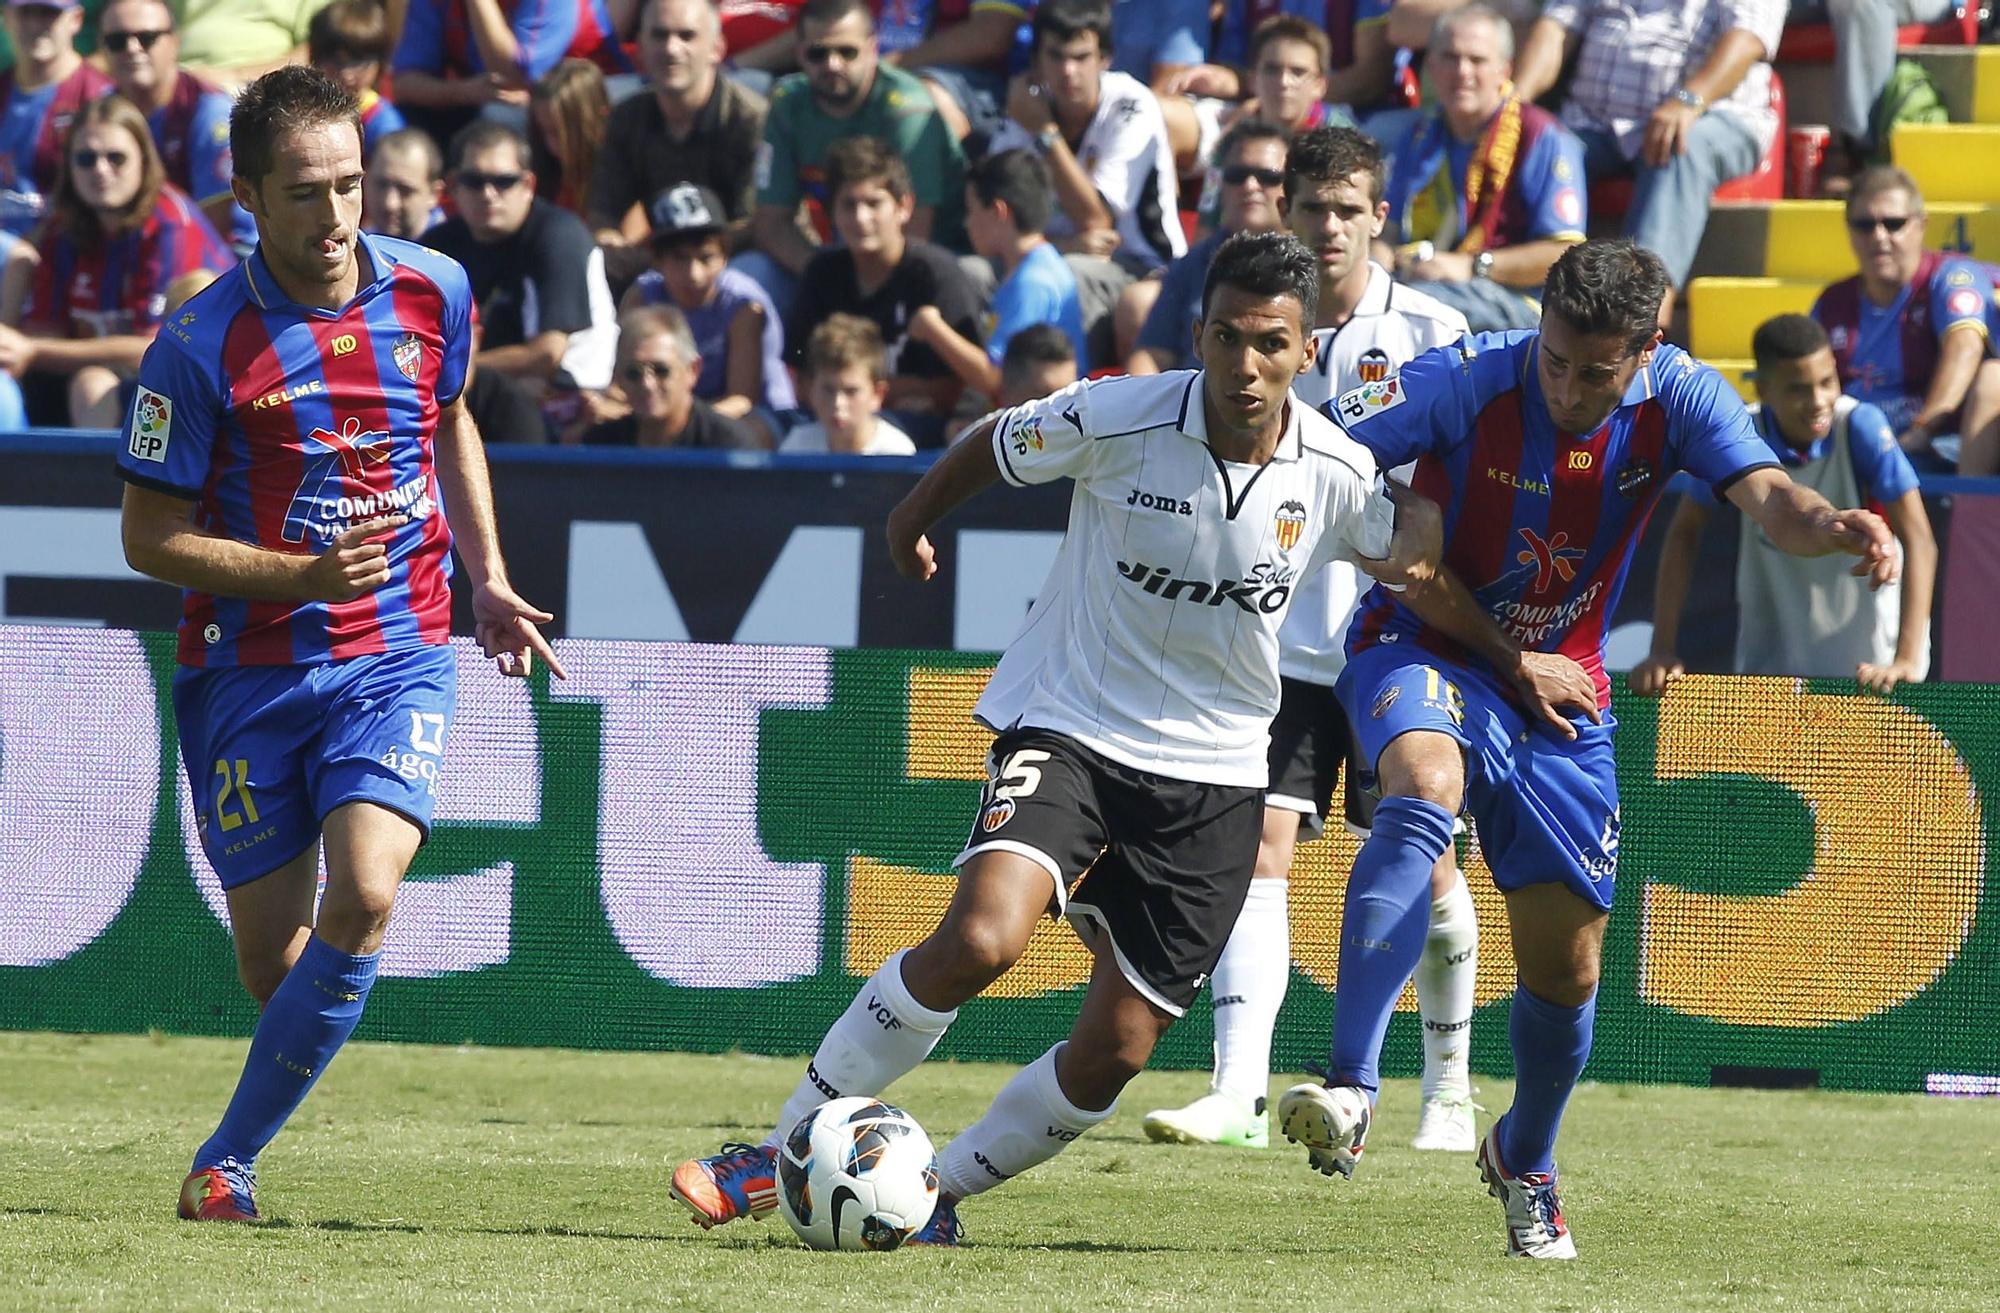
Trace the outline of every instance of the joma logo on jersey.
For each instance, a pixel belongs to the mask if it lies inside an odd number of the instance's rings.
[[[1293,572],[1259,565],[1248,580],[1225,579],[1219,582],[1174,578],[1169,568],[1120,561],[1117,567],[1122,577],[1141,586],[1142,591],[1171,601],[1184,599],[1191,603],[1217,607],[1232,601],[1245,613],[1274,614],[1283,609],[1289,599]]]
[[[1194,507],[1190,501],[1167,495],[1150,493],[1134,488],[1127,499],[1127,505],[1143,509],[1154,509],[1184,516],[1194,515]]]
[[[1289,552],[1301,538],[1307,517],[1305,505],[1297,500],[1287,500],[1276,510],[1275,523],[1276,542],[1280,550]]]

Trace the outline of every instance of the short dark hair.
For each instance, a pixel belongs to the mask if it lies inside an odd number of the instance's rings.
[[[1112,51],[1112,28],[1111,7],[1108,0],[1043,0],[1033,18],[1031,51],[1038,53],[1050,42],[1064,43],[1084,34],[1095,34],[1101,55]]]
[[[1854,180],[1845,203],[1844,214],[1851,218],[1861,206],[1877,194],[1893,191],[1903,191],[1909,195],[1917,211],[1923,212],[1924,199],[1918,183],[1910,173],[1892,164],[1880,164],[1864,169]]]
[[[799,9],[794,31],[801,30],[807,21],[822,25],[831,25],[840,21],[853,12],[860,12],[867,19],[871,32],[876,26],[875,15],[867,0],[807,0]]]
[[[383,136],[376,144],[371,161],[390,155],[413,154],[423,161],[427,182],[436,183],[441,178],[444,170],[443,158],[434,139],[428,133],[416,128],[402,128]]]
[[[1274,140],[1287,147],[1287,156],[1289,157],[1289,135],[1285,128],[1270,120],[1252,116],[1238,119],[1224,134],[1218,143],[1213,157],[1218,167],[1226,166],[1238,148],[1252,141]]]
[[[1303,329],[1309,333],[1317,320],[1319,273],[1316,256],[1288,231],[1240,232],[1220,244],[1203,283],[1201,308],[1205,320],[1216,288],[1226,285],[1264,297],[1291,296],[1300,303]]]
[[[1543,316],[1558,315],[1578,332],[1588,336],[1618,336],[1631,354],[1644,350],[1659,334],[1659,313],[1670,282],[1660,257],[1627,238],[1590,240],[1567,248],[1547,273],[1543,296]]]
[[[1074,345],[1067,332],[1055,324],[1038,322],[1011,335],[1003,351],[1002,368],[1003,378],[1035,366],[1068,363],[1074,365],[1076,361]]]
[[[1754,332],[1751,349],[1759,372],[1782,363],[1799,360],[1830,348],[1830,339],[1821,324],[1807,315],[1794,313],[1775,316],[1763,322]]]
[[[1384,194],[1386,179],[1386,162],[1381,146],[1372,138],[1354,128],[1342,126],[1323,126],[1300,133],[1291,140],[1287,150],[1283,191],[1288,202],[1296,198],[1302,178],[1318,182],[1344,182],[1357,174],[1366,174],[1369,180],[1369,199],[1371,204],[1380,202]]]
[[[843,188],[866,182],[880,182],[899,201],[913,196],[913,186],[907,163],[881,139],[867,136],[841,138],[829,147],[825,162],[826,193],[829,204],[834,203]]]
[[[238,95],[230,115],[230,138],[234,174],[256,187],[274,166],[278,139],[291,132],[342,122],[352,125],[359,144],[362,131],[358,101],[335,80],[311,66],[282,66],[256,79]]]
[[[1045,230],[1053,209],[1052,184],[1048,170],[1038,153],[1027,149],[1013,149],[989,155],[974,162],[968,172],[968,182],[981,204],[989,207],[1002,200],[1006,203],[1016,228],[1023,233],[1040,233]]]
[[[332,0],[309,20],[307,39],[309,59],[315,65],[344,56],[386,62],[392,47],[385,10],[379,0]]]
[[[449,150],[450,168],[455,171],[463,167],[466,159],[473,154],[501,144],[508,144],[516,151],[518,162],[523,169],[531,167],[532,155],[530,144],[521,131],[506,123],[480,117],[458,131],[452,138]]]

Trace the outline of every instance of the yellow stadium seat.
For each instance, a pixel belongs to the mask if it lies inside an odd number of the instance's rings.
[[[1694,355],[1706,361],[1749,358],[1751,339],[1758,325],[1780,313],[1807,313],[1823,286],[1819,280],[1806,281],[1771,278],[1731,278],[1712,277],[1692,279],[1687,290],[1690,345]]]
[[[1840,201],[1782,201],[1771,204],[1767,219],[1763,273],[1772,278],[1828,283],[1852,275],[1857,268],[1844,228],[1844,207]],[[1930,248],[1967,252],[1983,260],[2000,262],[2000,208],[1961,202],[1927,203],[1926,243]]]
[[[1702,358],[1703,362],[1716,369],[1735,389],[1746,404],[1754,403],[1758,400],[1751,376],[1754,370],[1754,360],[1750,358],[1726,358]]]
[[[1895,129],[1891,142],[1893,162],[1913,175],[1929,201],[1955,201],[2000,204],[2000,124],[1932,124],[1906,124]]]

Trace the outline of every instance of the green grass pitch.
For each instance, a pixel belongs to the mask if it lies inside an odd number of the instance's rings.
[[[1486,1197],[1468,1157],[1410,1152],[1417,1092],[1409,1082],[1391,1083],[1359,1178],[1339,1183],[1311,1174],[1292,1145],[1261,1152],[1149,1145],[1138,1130],[1143,1111],[1199,1093],[1199,1073],[1147,1073],[1127,1093],[1117,1117],[1051,1164],[964,1207],[965,1248],[862,1256],[808,1253],[778,1218],[700,1233],[666,1195],[671,1165],[727,1139],[757,1139],[798,1072],[795,1059],[352,1045],[263,1160],[259,1196],[273,1223],[257,1228],[178,1223],[172,1209],[189,1154],[212,1125],[243,1058],[242,1042],[0,1033],[0,1309],[710,1309],[720,1313],[898,1309],[1535,1310],[1990,1309],[2000,1285],[2000,1102],[1586,1085],[1572,1104],[1564,1136],[1565,1203],[1583,1258],[1571,1265],[1504,1260],[1499,1205]],[[1002,1067],[932,1063],[892,1091],[941,1141],[976,1117],[1008,1072]],[[1506,1083],[1485,1078],[1480,1101],[1503,1108]]]

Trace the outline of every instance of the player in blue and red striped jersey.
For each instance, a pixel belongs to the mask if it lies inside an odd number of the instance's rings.
[[[1413,488],[1442,506],[1446,519],[1445,585],[1400,599],[1379,588],[1366,597],[1349,631],[1349,661],[1335,689],[1383,797],[1349,880],[1342,926],[1335,1021],[1327,1084],[1294,1086],[1281,1099],[1281,1123],[1322,1172],[1351,1174],[1365,1142],[1387,1020],[1425,942],[1432,866],[1451,842],[1455,814],[1467,803],[1508,912],[1518,976],[1509,1026],[1518,1086],[1514,1103],[1480,1144],[1481,1172],[1505,1208],[1509,1253],[1538,1259],[1576,1256],[1557,1196],[1554,1143],[1562,1111],[1588,1056],[1603,929],[1611,902],[1620,828],[1603,641],[1639,535],[1672,474],[1684,469],[1730,499],[1783,550],[1806,556],[1843,550],[1863,557],[1855,572],[1885,584],[1899,568],[1888,527],[1871,511],[1837,509],[1781,472],[1727,383],[1676,347],[1661,344],[1657,317],[1669,283],[1660,258],[1622,239],[1572,246],[1550,270],[1540,331],[1473,335],[1417,357],[1394,378],[1353,389],[1327,406],[1387,469],[1416,460]]]
[[[208,221],[186,196],[169,185],[142,114],[121,96],[107,96],[84,106],[72,126],[66,167],[52,197],[50,215],[32,239],[40,256],[19,333],[0,329],[0,367],[67,391],[67,422],[78,427],[113,428],[119,422],[128,390],[164,314],[169,285],[182,275],[204,269],[219,275],[236,262]]]
[[[1811,311],[1828,333],[1844,393],[1883,410],[1906,453],[1936,469],[1982,476],[2000,472],[2000,361],[1992,360],[1995,330],[2000,329],[2000,268],[1926,247],[1924,201],[1912,177],[1891,165],[1864,170],[1846,201],[1845,216],[1860,273],[1826,287]],[[1956,433],[1962,445],[1953,457],[1931,452],[1934,439]]]
[[[179,1199],[183,1218],[255,1221],[252,1166],[351,1032],[366,1002],[399,882],[429,830],[436,780],[453,709],[449,560],[454,545],[469,575],[478,638],[504,674],[525,675],[536,653],[562,673],[536,625],[551,619],[513,593],[501,558],[482,446],[463,400],[472,347],[472,300],[462,268],[415,243],[360,235],[361,134],[354,99],[318,70],[288,66],[255,81],[237,101],[231,121],[235,195],[258,221],[258,250],[172,316],[145,357],[121,466],[125,552],[137,570],[186,588],[174,696],[181,745],[204,847],[226,893],[242,981],[263,1006],[243,1074],[216,1133],[197,1152]],[[328,881],[315,919],[314,898],[322,842]]]
[[[81,106],[113,89],[111,81],[103,72],[84,62],[73,44],[84,20],[80,0],[9,0],[3,11],[16,55],[13,68],[0,73],[0,231],[20,236],[33,227],[43,214],[45,198],[55,187],[70,123]]]

